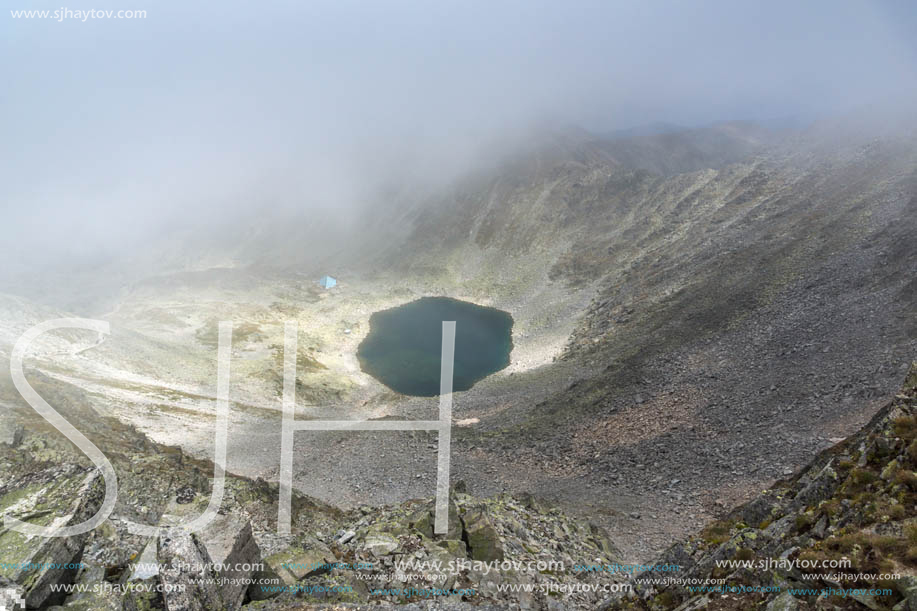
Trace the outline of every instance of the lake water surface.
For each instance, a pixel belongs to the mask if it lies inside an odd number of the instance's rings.
[[[362,370],[397,392],[415,396],[434,396],[439,395],[443,321],[456,321],[456,331],[453,391],[467,390],[480,380],[508,366],[512,349],[513,316],[504,311],[446,297],[426,297],[391,309],[376,312],[370,318],[370,332],[360,345],[357,354]]]

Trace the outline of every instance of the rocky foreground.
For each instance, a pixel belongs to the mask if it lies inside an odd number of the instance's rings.
[[[897,611],[917,611],[917,407],[917,363],[913,364],[901,392],[870,421],[861,431],[819,455],[808,466],[707,527],[701,533],[669,548],[654,564],[673,564],[681,567],[678,577],[699,583],[720,581],[726,587],[720,592],[692,592],[682,584],[636,585],[635,596],[605,602],[605,609],[705,609],[728,610],[761,609],[780,611],[811,609],[893,609]],[[723,560],[751,561],[751,568],[730,569],[716,565]],[[808,568],[837,564],[849,559],[849,568]],[[759,561],[775,560],[773,568],[757,569]],[[842,589],[864,591],[846,596],[830,594]],[[881,590],[887,593],[870,595],[869,590]],[[646,574],[636,577],[637,582],[653,575]],[[810,595],[800,595],[800,590],[812,590]],[[840,573],[859,576],[846,579]]]
[[[119,497],[115,512],[98,528],[86,534],[62,538],[31,537],[6,528],[0,530],[0,604],[8,608],[56,608],[94,610],[191,609],[287,609],[319,604],[409,604],[427,608],[474,606],[545,608],[594,608],[605,595],[600,591],[560,596],[550,588],[563,583],[606,583],[609,577],[578,570],[575,565],[613,562],[619,557],[606,532],[597,527],[569,517],[531,497],[502,496],[480,500],[465,493],[461,481],[452,488],[448,534],[433,535],[433,502],[429,498],[386,507],[361,507],[347,513],[294,493],[291,535],[276,535],[279,490],[276,484],[229,476],[217,519],[198,533],[188,533],[178,525],[204,513],[210,499],[213,465],[190,459],[179,450],[154,444],[133,429],[95,414],[81,392],[35,373],[29,379],[38,391],[106,453],[118,475]],[[25,406],[7,382],[0,385],[0,401],[4,410],[0,426],[0,515],[55,529],[85,520],[99,509],[104,496],[104,479],[85,457]],[[158,537],[132,534],[126,521],[162,526]],[[535,584],[532,592],[500,592],[510,584]],[[448,597],[443,590],[460,592]]]
[[[7,608],[55,608],[96,610],[195,609],[279,609],[402,605],[406,608],[657,609],[917,609],[917,363],[913,365],[902,391],[858,433],[819,455],[809,466],[663,554],[652,564],[680,566],[677,578],[725,584],[730,590],[693,592],[681,582],[647,584],[649,576],[583,569],[622,561],[606,532],[529,496],[473,497],[457,482],[450,497],[450,531],[445,535],[433,535],[433,500],[417,500],[386,507],[360,507],[347,513],[299,494],[293,496],[291,535],[276,535],[278,491],[275,483],[229,476],[218,516],[209,526],[192,535],[178,525],[204,513],[211,496],[213,464],[191,459],[177,449],[154,444],[130,427],[97,415],[79,390],[33,372],[31,384],[108,455],[119,477],[119,500],[114,512],[100,527],[88,533],[64,538],[29,537],[7,528],[0,529],[0,603]],[[22,403],[8,381],[0,380],[0,514],[54,529],[83,521],[97,511],[105,494],[102,476],[80,452]],[[779,566],[765,570],[717,566],[721,560],[757,561],[765,559],[824,561],[850,559],[849,579],[824,570]],[[885,593],[842,596],[801,595],[789,589],[887,589]],[[131,533],[126,521],[162,526],[158,537]],[[629,583],[634,590],[609,595],[601,586]],[[898,574],[893,579],[862,575]]]

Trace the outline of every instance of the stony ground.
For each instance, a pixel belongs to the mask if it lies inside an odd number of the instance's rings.
[[[708,526],[699,534],[669,548],[653,564],[681,566],[676,577],[704,583],[720,583],[731,590],[699,594],[679,583],[640,584],[632,595],[611,598],[603,607],[607,609],[702,609],[721,610],[765,608],[769,611],[813,609],[917,609],[917,399],[917,362],[913,363],[901,391],[858,433],[820,453],[810,464]],[[733,559],[751,563],[741,568],[720,567],[715,563]],[[755,568],[760,561],[787,561],[767,569]],[[635,576],[635,583],[654,575]],[[855,591],[850,596],[841,595],[840,590]]]
[[[25,599],[28,608],[58,608],[90,610],[141,609],[205,609],[209,611],[240,609],[289,609],[307,605],[336,603],[415,604],[421,608],[476,607],[553,609],[594,607],[603,599],[602,591],[584,591],[561,597],[550,588],[570,584],[617,584],[622,580],[577,568],[616,561],[620,554],[605,530],[529,496],[500,495],[485,499],[466,494],[463,482],[456,482],[449,495],[447,532],[434,535],[433,501],[429,498],[382,506],[364,505],[345,512],[298,493],[292,499],[290,535],[277,532],[279,490],[276,483],[229,476],[214,521],[192,535],[180,526],[204,513],[211,497],[213,465],[187,456],[180,450],[155,444],[133,429],[95,413],[82,390],[29,371],[32,386],[59,405],[64,418],[79,424],[93,442],[103,447],[118,476],[118,498],[113,512],[96,530],[59,539],[30,536],[8,528],[0,529],[0,604],[12,604],[13,597]],[[51,529],[81,523],[101,509],[104,495],[103,479],[84,456],[52,430],[37,429],[30,423],[29,409],[15,396],[8,379],[0,378],[0,398],[5,411],[0,430],[0,514]],[[157,535],[137,534],[128,521],[162,528]],[[87,588],[84,592],[66,595],[54,588],[62,584]],[[534,589],[517,592],[500,590],[520,583]]]
[[[430,203],[397,202],[367,218],[366,244],[346,243],[318,263],[300,253],[294,268],[288,262],[296,247],[284,229],[261,228],[271,241],[245,243],[217,257],[170,251],[172,268],[127,276],[117,272],[118,290],[64,302],[38,294],[0,297],[0,355],[9,355],[14,340],[29,325],[75,312],[112,322],[111,336],[77,333],[44,339],[30,362],[43,376],[83,390],[95,410],[137,428],[154,442],[179,446],[198,461],[212,458],[217,320],[234,321],[229,468],[234,474],[277,480],[283,321],[299,322],[298,418],[431,418],[436,402],[399,397],[359,371],[355,354],[372,312],[425,295],[446,295],[504,309],[516,319],[511,367],[456,396],[452,472],[475,498],[531,493],[606,527],[627,561],[646,560],[810,460],[816,452],[857,431],[894,394],[917,345],[917,245],[917,140],[906,130],[834,138],[844,127],[831,125],[773,140],[741,132],[742,142],[722,158],[669,159],[647,158],[581,137],[561,139],[492,172],[474,177]],[[297,433],[296,484],[303,493],[346,510],[428,497],[433,492],[436,439],[425,433]],[[342,279],[337,290],[320,292],[312,281],[326,271]]]

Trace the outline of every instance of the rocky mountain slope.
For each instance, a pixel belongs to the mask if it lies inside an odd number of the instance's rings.
[[[29,378],[34,387],[97,445],[104,448],[118,475],[119,499],[111,516],[90,533],[63,538],[30,537],[9,529],[0,529],[0,603],[11,605],[15,597],[23,599],[27,607],[91,610],[154,609],[290,609],[305,603],[418,603],[425,608],[440,608],[440,600],[456,606],[520,605],[535,608],[557,608],[549,587],[570,580],[597,584],[601,577],[575,570],[575,566],[594,562],[609,563],[619,555],[603,528],[574,519],[530,496],[481,499],[467,495],[459,482],[451,493],[449,533],[433,535],[433,503],[425,498],[395,506],[361,507],[345,512],[299,494],[293,495],[292,535],[276,535],[278,485],[229,476],[217,519],[199,533],[189,534],[177,525],[203,513],[211,496],[213,465],[191,459],[180,450],[152,443],[133,429],[96,413],[80,390],[31,372]],[[4,415],[0,428],[0,514],[54,529],[83,521],[99,509],[103,495],[102,479],[85,456],[49,427],[36,426],[36,417],[16,396],[7,378],[0,387]],[[584,592],[567,599],[563,607],[591,608],[601,600],[600,592]],[[126,520],[163,527],[159,537],[135,534]],[[502,592],[498,586],[535,583],[534,592]],[[83,590],[67,592],[60,587],[72,585]]]
[[[283,323],[295,319],[300,329],[297,418],[427,418],[435,408],[431,402],[397,395],[360,371],[354,354],[373,312],[428,295],[445,295],[507,310],[515,319],[511,366],[454,397],[453,472],[479,500],[532,496],[555,503],[568,515],[608,529],[626,562],[648,560],[860,429],[893,397],[917,347],[917,242],[917,132],[905,122],[888,129],[840,121],[777,134],[741,123],[607,140],[581,131],[543,134],[523,150],[433,193],[396,190],[345,226],[267,215],[219,228],[220,238],[175,236],[136,257],[3,285],[16,296],[0,295],[0,359],[29,325],[58,316],[83,315],[112,322],[110,336],[77,333],[45,337],[28,364],[49,397],[56,394],[113,448],[119,472],[136,472],[135,504],[119,509],[133,520],[155,522],[178,511],[173,483],[205,495],[212,456],[216,322],[234,321],[229,468],[249,496],[256,480],[277,481]],[[399,507],[432,491],[434,438],[424,434],[330,434],[299,438],[293,472],[304,503],[337,531],[348,526],[333,516],[368,506]],[[62,450],[57,436],[27,411],[18,413],[4,481],[19,490],[33,472],[38,486],[57,481],[69,492],[87,484],[85,471],[48,471],[41,458]],[[318,291],[312,281],[327,272],[341,280],[333,291]],[[101,558],[102,565],[123,566],[125,558]],[[148,542],[137,540],[125,547],[140,554]],[[149,451],[156,457],[148,467],[138,456]],[[269,530],[252,517],[253,533]],[[8,389],[6,404],[16,405],[16,393]]]
[[[0,531],[0,603],[24,599],[28,608],[99,609],[297,609],[323,605],[354,609],[366,604],[408,604],[405,608],[660,609],[917,609],[917,361],[900,392],[860,431],[817,456],[810,464],[647,564],[680,567],[673,576],[592,570],[612,566],[621,559],[607,532],[595,525],[575,519],[531,496],[478,499],[468,495],[460,482],[451,494],[449,534],[433,535],[432,501],[420,499],[396,506],[358,508],[344,512],[298,494],[294,495],[292,535],[276,535],[277,485],[230,476],[219,514],[210,526],[192,536],[175,525],[204,512],[211,490],[212,465],[186,457],[180,450],[151,443],[135,431],[94,413],[81,392],[32,373],[29,382],[107,452],[118,473],[120,496],[114,512],[95,532],[62,539],[29,538],[11,530]],[[98,509],[102,495],[101,479],[83,455],[53,431],[37,429],[28,409],[12,394],[8,380],[0,386],[5,414],[0,431],[0,513],[38,525],[59,527],[81,521]],[[164,527],[158,538],[129,533],[125,519]],[[827,563],[846,559],[852,564],[830,570],[787,565],[792,561]],[[588,587],[631,585],[632,591],[611,596]],[[685,583],[717,584],[714,592],[693,592]],[[785,562],[762,571],[752,564],[766,559]],[[843,596],[816,594],[828,590],[865,592]],[[582,589],[573,594],[551,590],[572,584]],[[746,567],[718,566],[724,561],[746,562]],[[73,585],[83,591],[61,593],[60,585]]]
[[[708,526],[699,534],[671,547],[652,564],[681,566],[676,577],[686,581],[637,585],[635,596],[607,602],[605,609],[765,609],[771,610],[810,609],[895,609],[901,611],[917,609],[917,401],[917,365],[915,361],[900,392],[872,418],[868,425],[842,442],[820,453],[810,464]],[[691,590],[685,583],[711,583],[716,591]],[[749,564],[745,566],[718,566],[731,559]],[[756,568],[768,559],[774,563],[767,569]],[[658,575],[644,574],[636,576],[636,581]],[[844,595],[843,590],[858,592]]]
[[[567,315],[562,304],[579,309],[567,344],[551,366],[521,370],[514,388],[541,389],[514,398],[501,394],[499,411],[474,404],[468,415],[481,419],[474,442],[483,455],[496,453],[542,495],[574,500],[585,516],[609,513],[609,524],[640,533],[628,550],[643,555],[666,538],[673,523],[686,532],[804,463],[816,452],[858,429],[894,392],[917,345],[915,276],[917,248],[910,237],[917,228],[917,137],[907,122],[886,130],[840,121],[759,140],[738,130],[742,142],[715,163],[698,151],[689,162],[656,141],[639,149],[659,161],[655,171],[622,152],[624,145],[569,137],[455,190],[446,202],[418,212],[413,236],[391,257],[406,276],[430,274],[446,286],[473,287],[514,314],[551,297],[546,316],[523,320],[519,330],[538,336]],[[542,372],[566,363],[563,383],[550,389],[539,383]],[[668,520],[659,519],[659,506],[670,507]],[[441,269],[428,269],[429,261],[444,262]],[[712,164],[692,171],[693,162]]]

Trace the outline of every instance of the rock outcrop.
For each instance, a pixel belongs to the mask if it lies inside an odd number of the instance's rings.
[[[216,582],[217,575],[213,568],[213,562],[205,546],[195,534],[176,529],[162,533],[159,538],[157,555],[160,563],[159,579],[165,589],[163,593],[167,609],[171,611],[219,611],[227,607],[222,595],[222,589]]]
[[[495,528],[485,512],[479,511],[470,511],[463,518],[466,541],[473,559],[487,562],[503,560],[504,554],[502,543]]]
[[[235,515],[219,515],[199,536],[216,568],[215,572],[220,584],[220,588],[224,609],[233,611],[241,607],[254,576],[261,568],[261,552],[253,533],[250,521]]]
[[[94,515],[101,505],[104,494],[104,483],[98,472],[73,465],[47,468],[5,485],[0,490],[0,514],[51,529],[80,523]],[[72,584],[81,566],[83,546],[89,534],[66,537],[49,537],[31,536],[7,529],[0,529],[0,547],[4,564],[0,566],[0,576],[20,586],[28,606],[36,608],[61,601],[66,595],[53,589],[57,584]]]
[[[18,447],[22,440],[24,431],[23,427],[17,423],[9,419],[2,419],[0,422],[0,444],[8,446],[12,448]]]

